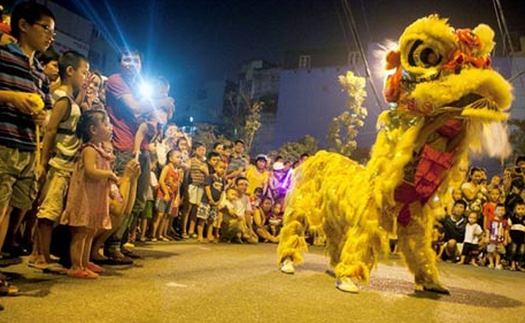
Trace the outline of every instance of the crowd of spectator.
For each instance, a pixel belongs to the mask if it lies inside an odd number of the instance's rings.
[[[304,154],[299,161],[288,161],[278,156],[272,160],[262,153],[250,160],[243,139],[215,143],[209,147],[193,138],[171,121],[175,112],[174,100],[169,95],[169,82],[161,77],[155,80],[154,93],[146,95],[140,92],[141,55],[137,50],[125,49],[120,54],[120,71],[108,77],[89,69],[89,59],[73,50],[58,54],[50,46],[54,38],[55,17],[49,9],[32,1],[16,5],[11,17],[11,26],[3,25],[0,43],[0,227],[1,266],[20,263],[21,256],[27,256],[27,266],[52,274],[63,274],[80,279],[96,279],[106,265],[129,265],[142,256],[132,249],[138,244],[194,239],[200,243],[277,243],[283,219],[284,198],[291,183],[293,164],[301,164],[309,155]],[[472,167],[465,184],[451,190],[454,201],[447,209],[448,215],[435,225],[433,243],[438,259],[499,269],[523,270],[525,230],[525,193],[524,188],[525,160],[518,160],[515,168],[508,169],[503,176],[494,176],[488,183],[486,171]],[[0,273],[0,295],[15,295],[20,291]]]
[[[174,99],[169,96],[169,82],[162,77],[156,78],[152,94],[141,91],[141,53],[128,47],[120,52],[120,71],[108,77],[90,69],[89,60],[76,51],[55,52],[51,46],[54,39],[55,17],[47,7],[33,2],[23,2],[14,7],[9,23],[3,22],[0,35],[0,197],[0,266],[21,263],[21,256],[27,256],[27,265],[44,273],[62,274],[79,279],[95,279],[103,272],[106,265],[129,265],[141,256],[133,249],[136,244],[162,241],[194,239],[201,243],[233,242],[238,243],[278,242],[286,190],[290,184],[292,170],[291,163],[281,159],[271,160],[263,153],[251,160],[246,153],[244,140],[217,142],[211,147],[197,141],[172,122],[175,109]],[[0,296],[18,295],[19,289],[8,282],[9,276],[0,273]]]
[[[469,264],[475,266],[485,266],[499,270],[506,269],[513,271],[524,271],[525,229],[525,157],[518,157],[514,166],[506,168],[502,175],[494,175],[489,181],[486,170],[479,167],[472,167],[468,172],[465,182],[459,187],[451,188],[452,202],[447,208],[447,215],[441,220],[435,223],[432,243],[436,253],[438,261],[449,261],[461,264]]]

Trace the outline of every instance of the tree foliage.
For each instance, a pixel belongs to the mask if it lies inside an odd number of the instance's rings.
[[[257,131],[261,128],[261,112],[264,106],[264,102],[252,99],[249,94],[233,91],[228,95],[228,99],[231,109],[229,109],[230,113],[225,117],[227,123],[231,124],[231,132],[228,137],[236,139],[243,139],[245,142],[245,149],[249,152]]]
[[[364,89],[366,83],[365,78],[356,76],[349,70],[346,75],[339,76],[339,82],[348,95],[349,99],[346,104],[347,111],[345,111],[340,115],[334,118],[328,129],[328,133],[326,137],[327,142],[331,150],[346,156],[350,157],[357,148],[357,143],[356,138],[358,134],[358,129],[364,125],[364,120],[367,115],[367,108],[361,107],[367,94]]]
[[[199,123],[195,125],[196,129],[194,134],[192,136],[193,142],[200,142],[204,144],[208,149],[212,149],[214,142],[220,142],[226,145],[229,141],[224,135],[220,134],[218,136],[215,126],[211,124],[205,123]]]
[[[274,158],[277,156],[282,156],[285,160],[294,161],[298,160],[303,153],[307,153],[311,155],[315,154],[318,149],[318,142],[313,136],[307,135],[296,142],[288,142],[284,144],[276,150],[269,152],[270,157]]]
[[[264,103],[259,101],[256,101],[250,105],[248,109],[248,113],[245,117],[245,121],[243,126],[241,129],[241,138],[244,138],[246,150],[249,152],[250,150],[256,134],[262,125],[260,121],[261,119],[261,113]],[[247,102],[248,105],[251,102]]]

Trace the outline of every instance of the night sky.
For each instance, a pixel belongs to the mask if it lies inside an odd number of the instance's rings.
[[[348,26],[341,16],[343,11],[340,0],[142,0],[57,0],[60,4],[73,9],[94,22],[99,20],[100,29],[107,30],[119,42],[117,27],[131,47],[138,47],[145,55],[146,66],[154,72],[161,71],[170,78],[190,78],[199,80],[223,78],[235,79],[240,65],[252,59],[264,59],[279,65],[286,50],[308,48],[355,46],[348,30]],[[492,0],[441,0],[437,1],[403,0],[350,0],[349,2],[358,26],[363,44],[397,38],[406,26],[419,17],[434,13],[450,18],[451,24],[456,27],[474,27],[481,22],[489,24],[497,33],[497,42],[501,43]],[[522,0],[501,0],[509,30],[525,36],[525,7]],[[113,13],[116,21],[110,19],[109,11]]]

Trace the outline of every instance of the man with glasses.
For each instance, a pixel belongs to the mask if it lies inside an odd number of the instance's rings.
[[[55,18],[52,12],[44,6],[31,2],[19,3],[14,9],[11,18],[11,34],[17,41],[0,46],[0,65],[2,72],[0,76],[0,157],[0,224],[0,249],[3,245],[8,228],[10,211],[14,208],[24,211],[30,209],[35,198],[37,189],[35,170],[37,144],[36,139],[36,125],[45,125],[47,115],[45,110],[52,107],[48,80],[44,73],[43,68],[35,57],[35,52],[43,52],[50,46],[54,39]],[[6,295],[12,295],[17,293],[18,289],[4,281],[0,281],[0,293]]]

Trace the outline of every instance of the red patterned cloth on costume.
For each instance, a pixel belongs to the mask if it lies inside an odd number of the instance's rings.
[[[81,157],[78,161],[73,172],[68,192],[66,207],[61,219],[61,224],[77,227],[87,227],[95,229],[111,229],[111,220],[109,216],[109,203],[110,183],[108,179],[100,180],[93,180],[86,177],[83,158]],[[96,168],[100,170],[111,170],[111,155],[105,152],[103,148],[90,143],[81,146],[80,153],[82,157],[85,147],[92,147],[96,152]]]

